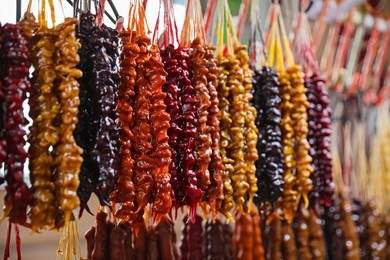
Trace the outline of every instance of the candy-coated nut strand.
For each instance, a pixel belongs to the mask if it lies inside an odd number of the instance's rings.
[[[223,260],[224,258],[224,248],[225,244],[224,237],[224,229],[223,224],[219,221],[221,220],[216,219],[214,224],[212,220],[207,221],[206,225],[205,226],[205,259],[211,260],[212,259]]]
[[[101,205],[111,206],[110,201],[110,194],[114,187],[114,182],[118,167],[118,142],[119,136],[117,122],[116,104],[117,100],[117,87],[119,80],[116,63],[118,54],[118,32],[110,28],[103,24],[102,26],[93,28],[90,43],[93,47],[93,51],[89,53],[91,61],[90,87],[92,111],[92,122],[93,128],[97,130],[93,135],[94,143],[91,152],[92,160],[92,164],[95,168],[93,179],[93,191],[97,196]]]
[[[222,177],[224,188],[224,199],[220,209],[221,213],[225,215],[228,219],[233,219],[230,212],[234,206],[233,193],[233,189],[231,180],[230,176],[233,175],[234,169],[233,165],[234,161],[228,156],[227,149],[229,141],[229,136],[228,132],[231,126],[232,122],[231,116],[229,112],[229,103],[228,99],[229,93],[229,89],[227,85],[227,81],[229,72],[227,69],[229,61],[226,57],[217,57],[218,74],[217,75],[218,82],[217,91],[218,91],[219,107],[220,115],[219,113],[220,131],[220,151],[222,160],[225,170]]]
[[[308,211],[310,212],[310,216],[308,226],[310,233],[310,244],[309,242],[311,254],[313,258],[311,259],[319,260],[323,259],[326,257],[325,252],[325,245],[322,227],[321,220],[317,215],[313,208]]]
[[[205,200],[210,204],[213,219],[215,219],[218,211],[221,207],[222,202],[224,198],[224,184],[222,178],[225,171],[221,156],[220,145],[220,123],[218,119],[220,115],[218,94],[217,89],[218,84],[217,81],[218,68],[216,64],[214,53],[214,47],[210,46],[204,46],[206,52],[205,54],[206,66],[208,70],[207,76],[207,86],[210,97],[211,104],[208,110],[208,114],[207,125],[209,129],[212,142],[211,146],[212,152],[210,158],[211,160],[209,165],[210,177],[210,184],[205,194]],[[231,184],[225,183],[229,186]],[[230,179],[226,181],[230,181]]]
[[[208,115],[208,110],[211,105],[209,91],[207,87],[207,78],[208,70],[206,66],[207,60],[205,60],[205,49],[201,44],[200,38],[195,38],[191,44],[191,48],[190,57],[188,63],[192,86],[194,87],[195,94],[195,98],[197,102],[197,110],[195,116],[195,125],[197,129],[197,135],[195,140],[196,162],[195,168],[198,181],[198,186],[205,192],[210,184],[210,179],[209,164],[211,160],[211,155],[212,151],[211,147],[212,143],[209,126],[207,125]]]
[[[83,77],[79,79],[79,97],[80,101],[78,115],[78,123],[74,132],[75,139],[77,143],[83,150],[83,161],[79,175],[80,184],[77,191],[80,201],[80,206],[79,217],[81,217],[84,210],[85,209],[92,214],[87,203],[92,193],[97,174],[96,163],[92,159],[92,153],[97,129],[93,120],[93,108],[97,104],[93,104],[91,98],[91,84],[90,80],[92,77],[92,63],[96,61],[95,59],[90,59],[95,49],[92,45],[92,33],[96,25],[96,16],[89,12],[87,13],[81,13],[79,26],[76,31],[76,35],[82,47],[79,50],[80,61],[77,67],[83,72]]]
[[[182,122],[181,126],[182,130],[182,137],[178,140],[179,148],[179,171],[184,178],[184,182],[180,184],[181,180],[179,177],[179,191],[181,187],[185,187],[184,205],[188,205],[190,209],[190,213],[192,214],[192,220],[194,220],[196,212],[197,205],[202,196],[202,192],[198,185],[198,180],[194,170],[195,162],[195,150],[194,152],[196,133],[195,123],[196,103],[194,87],[191,85],[190,74],[188,70],[189,49],[178,48],[173,51],[173,56],[178,62],[178,67],[181,68],[180,76],[178,80],[178,85],[181,90],[181,102],[180,113],[182,117]],[[179,193],[179,198],[181,197]]]
[[[283,259],[282,254],[282,245],[283,241],[282,226],[282,222],[283,221],[278,218],[274,218],[270,224],[268,229],[266,229],[265,237],[266,245],[267,259],[274,260],[276,260]]]
[[[254,237],[253,218],[251,214],[240,214],[239,218],[236,218],[234,231],[233,238],[233,243],[234,259],[240,260],[249,259],[253,259],[254,245]]]
[[[178,151],[179,147],[178,144],[178,140],[182,133],[181,124],[182,119],[180,113],[181,102],[180,97],[180,91],[177,80],[177,75],[180,75],[180,69],[177,60],[172,58],[171,52],[171,48],[165,48],[161,53],[164,65],[164,67],[168,74],[166,78],[166,83],[163,87],[163,91],[167,94],[164,101],[166,105],[166,110],[169,114],[171,119],[170,123],[170,127],[168,130],[169,141],[168,141],[171,153],[171,162],[169,166],[169,172],[171,175],[171,179],[170,181],[172,189],[171,195],[174,205],[177,206],[176,195],[179,190],[178,172],[179,162]]]
[[[342,231],[344,251],[344,259],[353,260],[360,259],[359,250],[359,239],[358,235],[355,231],[355,224],[352,219],[351,210],[351,203],[349,199],[345,195],[341,195],[341,202],[342,226]]]
[[[202,192],[198,185],[198,180],[194,170],[195,164],[195,143],[196,133],[195,122],[196,102],[194,89],[190,80],[190,74],[188,70],[189,50],[181,47],[175,48],[171,43],[161,51],[165,68],[168,73],[166,86],[164,84],[164,91],[168,92],[165,100],[171,119],[171,124],[168,132],[169,136],[169,143],[172,154],[172,162],[170,166],[171,180],[174,202],[176,209],[183,206],[189,206],[191,217],[195,217],[197,205],[202,196]]]
[[[21,27],[22,33],[23,35],[29,43],[31,46],[32,42],[33,41],[31,41],[34,34],[35,34],[39,27],[39,23],[35,21],[37,20],[36,19],[32,12],[25,12],[22,18],[18,23]]]
[[[327,254],[333,259],[343,259],[344,253],[344,241],[342,229],[342,225],[341,221],[342,217],[340,206],[340,200],[339,196],[334,195],[332,199],[332,207],[325,208],[323,217],[324,221],[324,233],[326,238],[325,240],[327,244],[326,246],[327,250]]]
[[[108,259],[110,254],[108,244],[109,246],[109,231],[107,219],[107,213],[103,212],[104,211],[99,211],[96,216],[96,226],[94,238],[94,245],[93,250],[91,253],[91,259],[100,259],[98,260]]]
[[[184,225],[183,229],[185,230],[182,237],[180,250],[181,252],[181,259],[204,259],[203,244],[204,238],[204,234],[202,225],[203,219],[197,214],[194,221],[187,221],[190,216],[187,216],[183,218]]]
[[[277,74],[269,67],[264,67],[260,70],[256,70],[253,79],[254,93],[253,104],[257,112],[257,117],[255,122],[258,129],[258,138],[257,147],[259,158],[256,162],[256,173],[258,190],[254,198],[255,203],[259,205],[264,209],[268,210],[273,207],[276,202],[283,192],[283,164],[282,141],[282,133],[280,125],[281,119],[281,112],[279,106],[281,100],[279,97],[279,82],[277,78]]]
[[[287,69],[292,89],[291,96],[291,104],[293,105],[291,111],[291,118],[293,123],[295,144],[294,143],[295,157],[296,183],[296,188],[300,197],[301,195],[307,207],[308,205],[308,195],[312,186],[312,182],[309,175],[313,172],[313,168],[311,166],[312,159],[309,154],[310,146],[307,139],[308,129],[308,121],[307,109],[309,105],[305,94],[307,90],[304,85],[304,74],[301,70],[301,66],[295,65]],[[297,206],[298,201],[296,203]]]
[[[244,68],[241,67],[238,58],[236,56],[227,56],[229,63],[227,69],[229,72],[227,80],[227,86],[229,89],[229,94],[228,99],[230,104],[229,108],[229,112],[231,116],[232,123],[228,131],[229,137],[229,141],[227,149],[229,156],[233,161],[233,167],[234,169],[231,177],[233,189],[233,197],[235,204],[236,210],[242,210],[246,199],[245,197],[249,188],[246,172],[247,172],[247,166],[245,163],[244,151],[245,143],[244,134],[245,118],[246,114],[245,107],[246,101],[244,83]]]
[[[27,216],[27,207],[32,201],[32,196],[31,192],[24,181],[24,163],[29,154],[24,150],[26,133],[23,127],[24,122],[23,109],[23,101],[27,98],[26,94],[30,87],[30,83],[28,79],[29,73],[29,58],[28,43],[22,34],[20,25],[5,24],[1,29],[1,36],[2,42],[1,46],[2,60],[2,67],[1,71],[2,75],[1,81],[2,92],[4,96],[3,111],[2,116],[4,120],[3,138],[7,141],[5,148],[6,156],[4,163],[6,171],[4,178],[7,184],[6,188],[6,194],[4,200],[4,216],[9,218],[10,222],[26,224]]]
[[[151,101],[151,94],[148,80],[145,77],[146,70],[145,63],[148,58],[148,47],[152,41],[146,36],[137,36],[134,40],[139,46],[139,55],[137,59],[137,78],[135,91],[137,95],[134,105],[134,129],[133,127],[134,141],[133,145],[134,149],[134,153],[133,157],[135,161],[134,176],[134,182],[136,190],[136,194],[137,212],[141,212],[150,200],[154,184],[153,181],[152,171],[154,167],[154,160],[151,154],[153,150],[152,139],[153,141],[152,130],[152,126],[150,121]]]
[[[92,253],[94,248],[95,238],[96,227],[92,226],[85,234],[84,236],[86,240],[87,246],[87,259],[92,259]]]
[[[367,228],[366,230],[368,234],[368,241],[366,241],[367,244],[365,245],[369,252],[367,256],[371,259],[385,259],[386,255],[386,251],[387,243],[386,236],[382,235],[386,233],[385,225],[383,225],[383,216],[378,209],[376,201],[372,199],[366,202],[364,209],[368,217],[366,218],[367,224]],[[364,245],[360,245],[359,250],[363,247]]]
[[[189,225],[187,225],[187,221],[183,220],[183,223],[181,231],[181,236],[180,238],[182,242],[181,243],[179,248],[180,252],[181,259],[186,259],[186,257],[188,254],[189,246],[188,248],[187,238],[190,236],[188,235],[189,229]]]
[[[146,259],[161,259],[159,248],[159,241],[155,231],[153,228],[148,228],[147,241],[147,248]]]
[[[314,170],[310,176],[313,183],[311,191],[309,195],[312,207],[319,203],[320,206],[331,207],[331,198],[334,192],[335,187],[332,174],[332,157],[330,144],[331,128],[332,123],[331,120],[332,111],[330,108],[330,100],[326,88],[324,78],[315,73],[309,78],[305,78],[305,86],[307,89],[307,98],[310,104],[307,110],[309,127],[308,140],[311,148],[310,151],[310,155],[313,159],[312,166]]]
[[[135,187],[133,181],[133,176],[134,162],[131,150],[134,137],[132,130],[134,126],[133,109],[135,94],[135,84],[137,76],[136,69],[136,60],[138,56],[139,46],[135,43],[129,41],[130,31],[123,31],[118,35],[121,39],[121,54],[119,59],[121,80],[118,89],[118,98],[117,111],[118,115],[120,136],[119,137],[119,147],[120,165],[118,171],[114,190],[113,191],[110,196],[115,216],[125,222],[134,219],[134,215],[135,207],[134,203],[135,197]],[[116,203],[120,204],[118,208],[116,207]]]
[[[224,259],[227,260],[232,260],[234,259],[233,248],[232,246],[233,242],[232,240],[233,236],[233,230],[231,226],[232,225],[226,224],[223,225],[224,243]]]
[[[61,106],[60,116],[61,120],[60,129],[60,139],[54,150],[56,168],[54,177],[57,205],[68,218],[73,210],[79,207],[79,199],[77,195],[77,189],[79,185],[79,179],[78,175],[82,164],[82,150],[76,143],[73,134],[75,128],[78,120],[77,116],[79,103],[79,85],[76,78],[82,78],[82,72],[76,68],[79,61],[79,57],[77,52],[80,46],[75,36],[75,27],[78,22],[77,18],[66,18],[64,22],[55,28],[58,32],[58,38],[55,43],[56,51],[54,55],[55,67],[59,84],[57,91],[59,94],[59,99]]]
[[[355,198],[352,200],[351,211],[351,216],[355,224],[356,230],[356,232],[359,238],[359,246],[360,256],[363,257],[367,255],[368,255],[369,248],[366,246],[367,242],[367,234],[366,232],[368,229],[367,217],[369,214],[364,207],[366,206],[362,201],[360,198]],[[325,242],[327,242],[326,239]]]
[[[126,222],[128,223],[121,223],[120,222],[119,227],[126,232],[126,239],[125,243],[126,255],[126,259],[135,259],[136,257],[136,252],[133,243],[134,238],[134,234],[132,229],[130,223]]]
[[[171,194],[171,186],[170,182],[171,176],[169,172],[169,166],[171,162],[171,154],[168,141],[169,141],[168,133],[167,133],[170,126],[170,116],[166,111],[166,106],[164,102],[167,93],[162,92],[162,87],[165,83],[167,74],[162,63],[158,47],[153,44],[149,50],[149,59],[146,61],[145,66],[148,70],[145,76],[149,82],[149,90],[151,94],[151,101],[152,105],[151,109],[150,120],[152,124],[153,146],[153,150],[152,155],[155,161],[155,166],[152,172],[154,182],[153,195],[154,199],[152,203],[152,211],[157,223],[160,218],[171,210],[172,203]]]
[[[311,236],[310,231],[311,227],[309,226],[309,222],[310,214],[307,208],[301,207],[296,214],[295,218],[294,219],[294,225],[297,249],[297,253],[298,259],[306,260],[310,260],[314,258],[312,254],[310,244],[311,246],[310,234]]]
[[[294,156],[293,140],[294,136],[294,131],[292,115],[293,106],[292,99],[292,94],[293,90],[290,81],[290,75],[286,72],[281,72],[279,76],[280,87],[281,103],[281,109],[282,115],[281,126],[283,137],[284,170],[284,187],[282,204],[283,216],[289,223],[292,219],[294,211],[298,202],[298,191],[296,190],[296,186],[297,178],[293,173],[293,169],[295,165]]]
[[[252,75],[253,73],[250,69],[248,63],[249,58],[246,50],[246,46],[240,46],[235,49],[236,56],[240,62],[240,67],[243,67],[244,77],[243,84],[245,92],[245,98],[244,109],[246,112],[244,125],[245,129],[244,135],[245,145],[244,157],[247,168],[246,174],[249,187],[248,193],[249,195],[249,205],[252,201],[254,196],[258,190],[256,174],[256,168],[255,163],[258,159],[258,152],[256,147],[258,140],[258,130],[255,121],[257,117],[257,113],[255,108],[252,102],[253,97],[252,80]]]
[[[53,125],[53,121],[57,116],[60,110],[60,104],[54,90],[54,82],[56,78],[55,66],[53,58],[56,48],[55,46],[56,36],[54,31],[45,27],[40,27],[32,39],[32,61],[35,68],[33,75],[34,81],[30,93],[29,103],[30,107],[30,112],[29,114],[33,121],[30,130],[29,139],[30,145],[29,149],[30,157],[29,167],[30,171],[30,177],[34,194],[34,200],[31,207],[30,216],[32,228],[38,230],[47,226],[49,227],[53,225],[57,210],[54,198],[55,185],[52,181],[52,170],[54,163],[54,156],[49,149],[54,147],[59,140],[59,129]]]
[[[174,223],[170,220],[169,220],[167,216],[164,216],[160,221],[156,227],[156,233],[159,240],[159,249],[161,257],[161,259],[166,259],[179,260],[179,257],[177,245],[176,246],[177,240],[176,235],[174,227]]]
[[[127,236],[126,231],[125,231],[118,226],[115,226],[111,232],[109,238],[109,246],[110,250],[109,255],[110,255],[110,259],[126,259],[126,240]]]
[[[264,260],[265,260],[265,252],[263,244],[262,233],[260,223],[261,225],[261,221],[260,217],[259,212],[256,206],[252,206],[250,210],[249,215],[250,213],[253,219],[253,234],[254,238],[253,251],[253,259]]]
[[[288,223],[285,221],[283,221],[282,228],[283,243],[282,244],[282,251],[283,259],[289,260],[293,260],[297,259],[297,250],[296,246],[295,235],[293,231],[293,228],[292,223]]]
[[[5,102],[3,89],[1,81],[0,82],[0,129],[0,170],[2,167],[2,165],[6,157],[6,141],[4,138],[4,118],[5,120],[4,115],[5,114],[4,107],[4,102]],[[4,183],[4,178],[2,177],[0,177],[0,185]],[[2,47],[2,38],[0,33],[0,50]],[[0,32],[2,28],[0,24]]]

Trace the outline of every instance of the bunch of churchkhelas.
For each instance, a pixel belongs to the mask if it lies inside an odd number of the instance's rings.
[[[327,77],[321,73],[310,34],[307,18],[302,7],[293,26],[294,38],[288,39],[280,5],[276,3],[271,5],[264,32],[260,29],[259,0],[244,1],[240,11],[237,35],[227,0],[210,1],[203,17],[200,0],[188,0],[183,28],[178,32],[174,16],[172,0],[160,0],[157,21],[152,35],[147,22],[144,1],[131,0],[127,24],[121,17],[112,29],[104,23],[105,1],[75,2],[73,16],[57,24],[53,0],[40,0],[37,18],[31,13],[32,0],[18,24],[4,24],[0,28],[0,162],[5,174],[0,183],[5,183],[4,218],[9,220],[4,258],[10,257],[11,228],[15,228],[18,259],[21,259],[19,224],[38,233],[48,229],[61,232],[57,253],[58,259],[82,259],[77,221],[85,214],[95,215],[96,221],[85,234],[87,245],[87,259],[244,259],[385,259],[389,257],[390,219],[385,218],[389,171],[390,120],[381,120],[388,112],[389,102],[385,102],[378,111],[374,141],[370,162],[361,153],[350,165],[359,174],[352,181],[343,166],[353,147],[364,150],[365,127],[357,122],[354,136],[344,124],[334,119],[327,87]],[[249,47],[240,43],[240,26],[245,18],[251,3]],[[99,205],[97,210],[89,207],[92,194],[96,195]],[[334,125],[343,129],[343,136],[332,128],[332,115]],[[340,148],[337,143],[342,137],[344,146]],[[359,140],[353,145],[347,140]],[[362,200],[358,194],[368,194]],[[379,202],[368,199],[375,196]]]

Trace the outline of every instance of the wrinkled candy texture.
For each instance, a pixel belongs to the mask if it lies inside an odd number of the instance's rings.
[[[199,215],[196,215],[195,220],[193,223],[191,221],[187,221],[188,216],[185,217],[183,221],[184,221],[183,230],[180,249],[181,255],[181,259],[186,260],[199,259],[204,259],[205,254],[203,248],[204,237],[203,226],[202,224],[203,220]]]
[[[212,152],[210,156],[209,173],[210,171],[210,184],[204,195],[205,199],[210,205],[213,217],[216,218],[217,213],[221,206],[224,196],[223,191],[224,187],[222,178],[225,170],[224,166],[222,162],[220,147],[220,123],[218,119],[220,114],[219,107],[219,102],[217,88],[217,78],[218,68],[216,64],[216,60],[214,54],[214,47],[210,46],[204,46],[205,52],[206,67],[208,71],[207,76],[207,86],[211,103],[208,112],[207,126],[208,125],[212,142],[211,146]],[[193,44],[195,43],[196,39],[195,39]]]
[[[276,73],[271,69],[267,67],[263,67],[260,71],[256,71],[253,78],[254,94],[253,102],[257,112],[256,125],[259,130],[259,136],[257,146],[259,157],[256,163],[256,173],[258,189],[254,199],[257,204],[266,203],[274,204],[283,192],[283,164],[282,141],[282,132],[280,127],[281,119],[281,112],[279,107],[281,100],[279,96],[279,84]]]
[[[1,34],[2,44],[1,49],[2,55],[1,84],[3,97],[2,116],[3,127],[2,132],[2,136],[7,142],[5,146],[6,157],[3,156],[5,167],[6,194],[4,199],[5,203],[5,215],[8,216],[11,222],[25,224],[27,217],[27,206],[32,202],[32,195],[24,181],[24,173],[23,175],[24,164],[28,154],[24,149],[26,132],[23,128],[25,121],[23,114],[23,102],[26,98],[26,94],[30,87],[30,83],[28,78],[30,65],[29,60],[28,41],[23,37],[20,25],[5,24],[1,29]]]
[[[120,71],[121,79],[118,89],[118,103],[117,108],[120,131],[119,144],[120,165],[116,181],[115,188],[111,195],[115,216],[125,221],[125,222],[133,218],[135,207],[134,203],[135,197],[135,187],[133,182],[134,166],[134,162],[131,149],[134,136],[132,129],[134,127],[133,108],[135,95],[136,69],[136,60],[139,50],[138,44],[130,41],[131,32],[123,30],[119,35],[121,39]],[[118,209],[115,207],[118,202],[120,205]]]
[[[82,77],[82,72],[76,68],[79,61],[79,57],[77,52],[80,47],[75,36],[75,27],[78,22],[77,18],[67,18],[64,22],[60,24],[55,28],[58,32],[58,38],[55,43],[56,51],[54,55],[55,68],[57,75],[57,79],[56,90],[58,94],[61,107],[60,115],[61,121],[59,128],[60,138],[58,144],[54,149],[55,161],[56,168],[54,171],[55,195],[57,202],[57,207],[69,218],[73,210],[79,207],[79,198],[77,195],[77,191],[79,184],[79,173],[82,162],[82,150],[76,143],[73,134],[78,120],[77,116],[79,101],[79,85],[76,79]]]
[[[31,206],[30,215],[31,223],[34,229],[40,229],[45,226],[52,226],[55,219],[57,211],[54,198],[55,186],[52,180],[52,170],[54,167],[54,154],[52,153],[53,147],[59,142],[59,131],[58,126],[53,123],[54,119],[58,116],[60,109],[60,104],[54,88],[54,83],[56,76],[54,59],[56,34],[53,29],[49,29],[46,27],[40,27],[32,38],[31,56],[34,68],[32,84],[29,100],[30,110],[29,115],[33,121],[30,129],[30,133],[28,138],[30,145],[29,149],[30,157],[29,167],[30,171],[30,178],[34,195],[34,200]]]
[[[308,139],[310,146],[310,155],[313,159],[312,166],[314,170],[311,176],[313,184],[312,190],[309,195],[311,204],[314,208],[316,205],[330,207],[331,205],[331,198],[334,191],[334,186],[332,172],[332,156],[330,148],[331,136],[331,118],[332,112],[330,108],[330,100],[325,85],[325,81],[319,74],[313,74],[315,75],[305,79],[305,85],[307,89],[307,97],[310,104],[307,112],[309,127]]]
[[[92,192],[98,196],[101,205],[111,206],[109,196],[114,186],[114,182],[118,166],[118,140],[119,135],[118,131],[116,105],[119,79],[120,79],[116,62],[118,55],[118,32],[104,25],[100,27],[95,26],[95,16],[89,13],[82,13],[80,20],[80,27],[78,31],[78,37],[82,45],[79,54],[82,58],[79,67],[83,72],[83,77],[80,81],[80,93],[79,124],[76,130],[76,140],[78,144],[84,151],[84,160],[80,175],[80,186],[78,190],[78,194],[80,198],[81,215],[84,208],[88,210],[87,203]]]
[[[191,217],[195,217],[197,205],[202,196],[202,192],[198,185],[198,180],[194,170],[195,164],[195,143],[196,135],[195,118],[196,108],[195,90],[191,83],[188,68],[189,50],[182,48],[175,48],[171,44],[161,51],[164,67],[168,74],[166,83],[163,88],[167,95],[164,102],[167,106],[167,111],[171,117],[171,124],[168,131],[169,139],[169,143],[172,155],[172,161],[170,166],[171,182],[174,199],[174,204],[176,208],[186,205],[190,207]]]

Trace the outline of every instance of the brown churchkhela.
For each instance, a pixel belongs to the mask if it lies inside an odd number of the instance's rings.
[[[254,238],[253,219],[251,214],[241,214],[236,220],[233,238],[233,247],[235,259],[250,259],[248,260],[254,259],[253,256]]]
[[[306,260],[310,260],[313,259],[313,255],[311,251],[310,244],[310,236],[309,223],[310,215],[309,210],[303,207],[300,207],[294,219],[294,228],[296,240],[297,249],[297,253],[298,259]]]
[[[117,259],[130,260],[135,259],[139,260],[166,259],[178,260],[179,256],[176,243],[177,243],[176,235],[173,224],[166,216],[162,217],[160,222],[155,226],[147,226],[142,222],[137,228],[139,234],[135,235],[135,230],[129,223],[115,224],[111,222],[107,219],[107,214],[103,211],[98,211],[96,218],[96,227],[93,227],[86,232],[85,237],[87,242],[88,258],[92,260],[99,259]]]
[[[112,229],[109,240],[109,242],[110,259],[126,259],[126,239],[127,233],[121,228],[117,225]]]
[[[84,236],[86,240],[87,246],[87,259],[92,259],[92,253],[94,248],[95,238],[96,227],[92,226],[85,234]]]
[[[368,254],[365,259],[385,259],[386,255],[386,247],[390,246],[387,244],[389,240],[386,241],[386,230],[384,221],[383,217],[376,207],[376,202],[373,200],[369,200],[366,204],[364,208],[367,215],[367,236],[368,240],[366,241],[366,245],[360,245],[360,247],[365,246]]]
[[[253,205],[248,213],[244,215],[242,213],[236,220],[233,238],[234,259],[256,259],[260,260],[265,259],[265,253],[263,245],[260,217],[257,207]]]
[[[282,231],[282,221],[278,218],[274,218],[269,225],[265,231],[265,234],[264,241],[266,241],[266,246],[265,250],[266,254],[266,259],[269,260],[278,260],[282,259],[282,244],[283,240]]]
[[[253,252],[253,257],[254,259],[263,260],[265,259],[265,252],[263,244],[261,225],[261,221],[258,209],[254,205],[250,210],[250,214],[252,215],[253,221],[253,228],[254,232],[253,233],[254,237]]]
[[[56,51],[54,55],[55,69],[59,83],[56,90],[59,92],[59,102],[61,106],[60,114],[61,120],[58,143],[54,150],[56,168],[54,174],[55,192],[55,196],[57,200],[57,205],[65,216],[65,221],[69,221],[73,210],[79,207],[79,199],[77,195],[77,189],[79,185],[79,180],[78,176],[82,162],[82,149],[77,145],[73,136],[73,132],[78,121],[77,114],[78,114],[79,96],[79,85],[76,79],[81,77],[82,73],[76,66],[80,60],[77,52],[80,46],[75,36],[75,27],[78,22],[77,18],[66,18],[64,22],[55,28],[58,32],[58,38],[55,43]]]
[[[104,211],[99,211],[96,216],[96,225],[94,239],[94,243],[93,250],[91,253],[91,259],[94,260],[103,260],[108,258],[110,254],[109,249],[109,233],[107,221],[107,213],[103,212]]]
[[[33,228],[40,229],[44,227],[53,225],[56,213],[54,197],[55,186],[52,180],[52,172],[51,170],[54,165],[54,155],[49,149],[56,145],[59,139],[58,128],[53,125],[53,119],[57,117],[60,110],[60,104],[57,97],[54,93],[54,81],[56,77],[55,66],[53,58],[55,50],[55,44],[56,34],[53,29],[42,26],[32,38],[33,43],[32,52],[32,62],[35,69],[33,75],[33,85],[30,93],[29,104],[31,108],[29,114],[33,121],[30,130],[30,134],[28,139],[30,143],[29,154],[30,152],[30,177],[34,194],[34,199],[30,213],[30,217]]]
[[[178,250],[176,244],[177,240],[176,235],[174,228],[173,222],[169,220],[165,215],[160,221],[156,228],[156,233],[158,238],[159,244],[159,248],[161,259],[179,259],[179,255]]]
[[[360,259],[359,250],[359,239],[358,235],[355,231],[355,224],[353,221],[351,216],[352,206],[350,200],[346,196],[346,194],[341,194],[341,206],[340,204],[342,219],[341,218],[342,223],[343,245],[344,249],[344,258],[348,260]]]
[[[206,198],[210,204],[212,213],[214,218],[216,217],[217,211],[221,206],[224,196],[224,183],[222,178],[225,171],[221,156],[220,145],[220,123],[218,119],[220,114],[217,87],[217,77],[218,69],[214,55],[214,47],[206,46],[205,49],[205,60],[207,61],[206,66],[208,70],[207,76],[207,86],[210,97],[211,106],[209,107],[207,124],[209,127],[212,143],[211,148],[212,150],[209,167],[210,175],[210,185],[205,193]],[[225,180],[227,188],[229,187],[229,181]]]
[[[293,260],[297,259],[297,250],[296,246],[295,235],[293,231],[293,228],[292,223],[289,223],[285,221],[283,221],[282,226],[282,238],[283,236],[282,249],[283,259],[288,260]]]
[[[321,221],[318,217],[314,209],[309,209],[310,216],[308,225],[310,233],[310,244],[309,242],[311,252],[313,259],[317,259],[319,260],[324,259],[326,255],[324,238],[323,233]]]

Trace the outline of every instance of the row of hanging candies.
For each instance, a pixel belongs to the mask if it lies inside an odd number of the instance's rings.
[[[251,41],[249,55],[237,39],[227,1],[210,2],[206,18],[206,32],[210,26],[210,17],[214,17],[211,42],[216,46],[208,46],[199,1],[191,0],[187,5],[186,17],[180,40],[176,28],[171,1],[160,1],[160,14],[153,37],[150,37],[143,6],[140,1],[131,1],[128,27],[112,29],[103,24],[104,3],[96,4],[94,15],[90,6],[84,11],[77,10],[78,18],[66,18],[64,23],[56,25],[52,1],[48,2],[52,15],[53,28],[47,25],[44,0],[36,22],[29,8],[18,25],[4,25],[2,29],[2,57],[5,61],[2,70],[2,85],[1,158],[5,165],[6,175],[5,217],[9,218],[9,235],[12,223],[27,226],[38,232],[44,229],[62,229],[58,255],[66,259],[82,254],[75,245],[79,244],[76,217],[72,212],[80,206],[79,218],[85,210],[92,213],[87,204],[93,192],[97,195],[101,206],[96,216],[96,225],[87,232],[88,259],[132,258],[179,259],[172,219],[176,218],[179,209],[188,209],[180,251],[183,259],[217,254],[243,259],[257,259],[259,255],[272,259],[290,256],[324,259],[324,243],[319,217],[324,219],[329,255],[338,253],[358,257],[359,238],[355,235],[350,209],[349,197],[341,181],[337,181],[337,196],[333,196],[331,140],[331,113],[324,78],[320,75],[305,15],[301,13],[293,46],[296,59],[300,65],[295,64],[278,3],[271,6],[269,25],[263,40],[257,8],[251,10]],[[22,103],[27,94],[29,98],[31,124],[28,137],[29,151],[24,151],[25,137]],[[373,228],[371,241],[366,242],[368,252],[373,252],[385,242],[383,229]],[[23,181],[23,163],[29,155],[31,189]],[[210,219],[206,227],[211,233],[203,235],[202,220],[197,214],[198,205],[205,219]],[[232,239],[230,227],[220,221],[236,222]],[[34,71],[30,78],[28,71],[31,63]],[[251,6],[256,7],[261,4],[254,0]],[[164,30],[159,34],[160,23]]]

